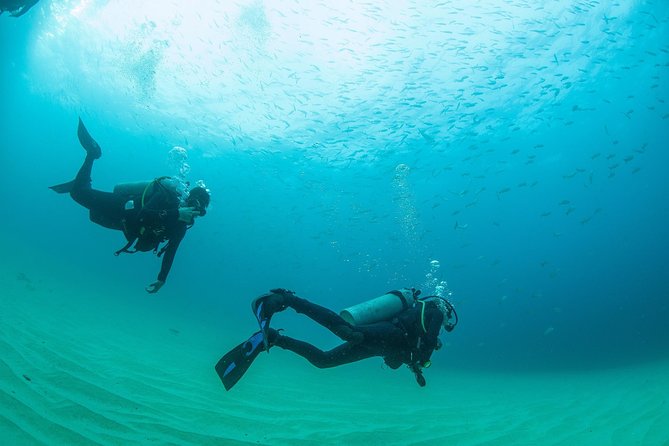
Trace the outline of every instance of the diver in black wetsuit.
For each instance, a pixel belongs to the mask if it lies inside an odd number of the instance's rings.
[[[12,17],[20,17],[36,4],[37,4],[39,0],[0,0],[0,15],[6,11],[9,11]]]
[[[148,293],[156,293],[164,284],[173,262],[177,249],[187,230],[193,224],[196,217],[205,215],[210,201],[209,191],[203,186],[198,185],[190,189],[183,205],[180,204],[180,196],[172,179],[164,177],[149,182],[136,184],[135,191],[121,191],[107,192],[96,190],[91,187],[91,174],[93,162],[101,156],[101,148],[88,132],[80,118],[79,120],[78,135],[81,144],[88,153],[75,179],[71,182],[49,187],[59,193],[69,193],[76,202],[89,210],[90,220],[104,227],[123,231],[128,243],[115,253],[117,255],[123,252],[152,251],[163,258],[161,268],[156,281],[145,288]],[[160,246],[165,241],[166,245]]]
[[[296,296],[293,292],[282,289],[275,289],[253,301],[252,308],[260,324],[261,330],[221,359],[215,368],[228,391],[238,381],[260,351],[265,351],[274,346],[289,350],[303,357],[318,368],[335,367],[379,355],[392,370],[406,364],[414,374],[419,385],[426,386],[422,370],[430,366],[430,359],[433,352],[442,346],[438,336],[442,327],[450,333],[457,323],[457,315],[451,304],[445,299],[435,296],[416,300],[414,305],[400,312],[388,320],[362,325],[353,325],[331,310]],[[312,319],[346,342],[328,351],[323,351],[309,343],[286,336],[268,326],[273,314],[289,307]],[[421,291],[412,290],[415,299]]]

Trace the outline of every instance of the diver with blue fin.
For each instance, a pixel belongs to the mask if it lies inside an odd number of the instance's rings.
[[[158,257],[162,256],[161,268],[156,281],[146,287],[147,292],[156,294],[164,284],[171,268],[178,248],[187,231],[194,223],[195,218],[204,216],[210,201],[210,194],[208,189],[201,183],[187,191],[181,192],[178,181],[169,177],[161,177],[150,181],[115,185],[113,192],[98,191],[92,188],[91,174],[94,161],[103,155],[100,146],[91,136],[80,118],[78,128],[78,139],[88,155],[73,181],[49,187],[57,193],[68,193],[78,203],[89,210],[90,221],[107,228],[122,231],[128,243],[114,254],[154,251]]]
[[[247,340],[233,349],[220,359],[215,368],[226,390],[230,390],[241,378],[261,351],[267,351],[274,346],[291,351],[303,357],[318,368],[330,368],[378,356],[393,370],[405,363],[414,374],[417,382],[421,387],[427,385],[422,370],[430,366],[431,354],[442,346],[439,336],[442,328],[450,333],[458,323],[458,316],[452,304],[445,298],[438,296],[419,297],[421,291],[411,288],[391,291],[374,299],[345,309],[338,314],[326,308],[299,297],[294,292],[283,289],[274,289],[252,301],[252,310],[261,328]],[[346,342],[328,351],[322,351],[310,343],[289,337],[270,327],[272,315],[289,308],[308,317],[329,330]]]

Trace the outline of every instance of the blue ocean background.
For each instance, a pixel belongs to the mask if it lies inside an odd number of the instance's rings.
[[[28,293],[42,290],[72,303],[101,301],[135,317],[162,320],[175,333],[205,327],[222,353],[257,329],[249,305],[252,298],[275,286],[291,289],[301,296],[337,310],[400,287],[414,286],[429,294],[443,280],[461,319],[456,331],[442,337],[447,347],[434,355],[432,375],[446,370],[514,372],[596,371],[666,361],[669,355],[669,210],[667,170],[669,163],[669,4],[665,1],[498,1],[314,2],[235,1],[160,2],[43,0],[21,18],[0,17],[2,91],[0,128],[3,204],[0,222],[5,280],[16,281]],[[93,168],[93,187],[109,191],[116,184],[187,172],[189,181],[203,180],[213,195],[210,210],[186,234],[165,287],[154,296],[143,290],[157,275],[161,262],[150,254],[112,255],[126,243],[122,235],[90,223],[86,209],[47,187],[73,179],[85,155],[75,135],[80,116],[104,152]],[[331,335],[299,315],[285,314],[275,324],[322,344],[332,343]],[[63,296],[58,283],[78,283],[90,292]],[[174,159],[174,146],[185,148],[186,157]]]

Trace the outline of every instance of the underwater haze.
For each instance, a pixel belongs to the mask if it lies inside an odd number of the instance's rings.
[[[313,1],[42,0],[21,18],[0,15],[1,80],[0,161],[4,167],[0,188],[5,191],[0,234],[3,250],[0,273],[0,436],[5,444],[610,444],[669,445],[669,199],[669,3],[662,0]],[[280,286],[336,311],[404,286],[449,297],[461,319],[425,372],[428,387],[418,388],[410,371],[383,369],[379,358],[323,371],[284,350],[263,354],[234,389],[226,393],[213,368],[218,358],[258,329],[249,304],[253,297]],[[125,243],[124,235],[92,224],[85,209],[47,187],[73,179],[85,155],[76,136],[79,116],[103,150],[93,169],[93,187],[109,191],[117,184],[169,175],[207,184],[213,198],[206,217],[199,218],[184,238],[165,286],[155,295],[144,290],[157,276],[161,261],[150,253],[113,256]],[[331,334],[302,316],[289,313],[274,317],[272,325],[328,349],[338,343]]]

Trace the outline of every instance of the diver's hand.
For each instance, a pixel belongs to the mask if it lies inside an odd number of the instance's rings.
[[[166,282],[158,280],[157,280],[145,288],[148,293],[153,294],[159,291],[164,284]]]
[[[189,224],[193,223],[195,218],[201,215],[200,211],[193,207],[182,207],[178,209],[179,217],[178,215],[178,220]]]

